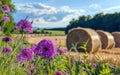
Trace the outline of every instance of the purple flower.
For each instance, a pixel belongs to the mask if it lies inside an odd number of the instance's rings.
[[[17,59],[20,61],[24,62],[25,61],[32,61],[34,58],[34,53],[32,49],[30,48],[26,48],[24,49],[17,55]]]
[[[7,42],[12,43],[12,39],[9,37],[7,36],[3,38],[2,39],[3,42]]]
[[[10,54],[12,51],[13,50],[9,47],[6,47],[2,48],[2,53],[5,53]]]
[[[84,64],[84,60],[80,59],[80,61],[83,65]]]
[[[96,63],[92,63],[92,66],[96,68],[97,66],[97,64]]]
[[[32,27],[32,23],[30,22],[26,19],[24,19],[20,20],[15,26],[14,29],[17,30],[21,29],[21,30],[25,32],[32,33],[33,32]]]
[[[10,9],[8,5],[3,5],[2,8],[4,11],[4,12],[9,13],[10,11]]]
[[[63,54],[67,52],[67,50],[58,50],[58,54]]]
[[[36,45],[35,52],[40,56],[42,56],[48,59],[48,60],[55,56],[57,52],[55,44],[54,45],[53,41],[45,39],[41,41],[40,41],[37,46]]]
[[[32,66],[31,64],[29,69],[31,73],[34,73],[35,69],[33,65]]]
[[[55,75],[63,75],[61,71],[56,70],[55,73]]]
[[[9,22],[10,20],[10,18],[6,16],[2,19],[4,22]]]

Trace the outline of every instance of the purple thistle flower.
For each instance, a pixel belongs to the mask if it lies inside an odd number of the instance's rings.
[[[7,36],[3,38],[2,39],[3,42],[7,42],[12,43],[12,39],[9,37]]]
[[[34,53],[32,49],[30,48],[26,48],[24,49],[17,55],[17,59],[22,62],[27,61],[32,61],[34,58]]]
[[[9,13],[10,11],[10,9],[8,5],[3,5],[2,8],[4,11],[4,12]]]
[[[92,66],[96,68],[97,66],[97,64],[96,63],[92,63]]]
[[[32,33],[33,32],[32,27],[32,23],[25,19],[20,20],[15,26],[14,29],[17,30],[21,29],[21,30],[25,32]]]
[[[63,54],[67,52],[67,50],[58,50],[58,54]]]
[[[9,22],[10,20],[10,18],[6,16],[2,19],[4,22]]]
[[[55,73],[55,75],[63,75],[61,71],[56,70]]]
[[[84,64],[84,60],[80,59],[80,61],[83,65]]]
[[[36,45],[35,52],[40,56],[42,56],[48,59],[48,60],[55,56],[57,52],[55,44],[54,45],[53,41],[44,39],[45,40],[40,41],[37,46]]]
[[[30,65],[29,69],[31,73],[34,73],[35,69],[33,65]]]
[[[5,47],[3,48],[2,49],[2,53],[4,53],[11,54],[12,50],[10,47]]]

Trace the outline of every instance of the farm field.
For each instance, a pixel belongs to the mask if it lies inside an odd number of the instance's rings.
[[[88,58],[87,61],[92,62],[96,61],[95,62],[99,61],[108,62],[113,64],[118,65],[120,66],[120,48],[115,48],[108,50],[102,49],[104,50],[99,50],[97,53],[93,54],[88,54]],[[40,40],[44,39],[48,39],[52,40],[57,44],[55,45],[59,45],[60,43],[61,49],[66,49],[67,51],[66,44],[66,36],[38,36],[40,37],[36,36],[32,36],[31,38],[31,35],[29,35],[26,37],[28,42],[32,44],[37,44]],[[84,53],[70,52],[70,55],[73,57],[81,57]]]
[[[66,47],[66,43],[65,39],[66,41],[66,36],[36,36],[32,34],[33,35],[28,35],[26,38],[26,39],[29,43],[36,44],[43,39],[47,39],[52,40],[57,44],[55,45],[61,45],[61,48],[66,49],[67,49]]]
[[[52,32],[52,34],[65,34],[65,32],[64,31],[54,30],[46,30],[44,31]]]
[[[42,31],[50,33],[54,35],[56,35],[54,34],[58,35],[56,34],[63,35],[66,33],[64,31],[56,30],[44,30]],[[41,32],[41,30],[36,30],[37,32]]]
[[[80,0],[76,1],[70,1],[64,0],[60,2],[57,0],[54,1],[50,0],[22,0],[18,1],[14,0],[0,0],[0,56],[0,75],[120,75],[120,20],[120,13],[118,10],[119,2],[111,1],[102,1],[102,9],[101,6],[101,2],[97,1],[97,2],[90,1],[86,2]]]

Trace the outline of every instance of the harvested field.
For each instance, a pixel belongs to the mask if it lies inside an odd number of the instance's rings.
[[[44,36],[34,37],[36,36],[32,37],[29,35],[30,36],[26,37],[26,39],[29,43],[36,44],[43,39],[47,39],[52,40],[56,43],[57,47],[59,45],[62,47],[60,48],[67,49],[66,47],[66,43],[65,39],[66,41],[66,36]]]
[[[87,61],[94,62],[98,62],[96,61],[100,60],[104,62],[108,62],[113,64],[118,65],[120,66],[120,48],[115,48],[111,49],[103,49],[98,51],[97,53],[93,54],[88,54],[88,58]],[[29,43],[32,43],[37,44],[40,40],[45,39],[49,39],[54,41],[57,45],[61,44],[61,48],[63,49],[67,49],[66,46],[66,36],[44,36],[34,37],[36,36],[32,37],[30,35],[27,37],[26,38]],[[71,54],[70,52],[71,56],[73,56],[77,58],[78,57],[83,55],[84,53],[71,52]]]
[[[113,65],[117,65],[120,66],[120,54],[115,54],[103,53],[105,52],[101,53],[103,52],[97,52],[99,53],[91,54],[87,54],[88,58],[87,59],[88,62],[97,62],[101,61],[113,64]],[[79,53],[71,52],[70,55],[71,56],[74,58],[78,59],[79,57],[82,58],[82,55],[85,53]],[[66,54],[69,55],[69,53]]]

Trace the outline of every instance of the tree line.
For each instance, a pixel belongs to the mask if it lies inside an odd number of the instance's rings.
[[[86,17],[85,15],[79,16],[79,18],[78,19],[74,19],[74,18],[69,22],[69,26],[68,24],[65,30],[66,35],[70,29],[78,27],[91,28],[97,30],[104,30],[110,32],[116,31],[120,31],[120,11],[119,13],[117,12],[109,14],[100,13],[93,16],[87,15]]]

